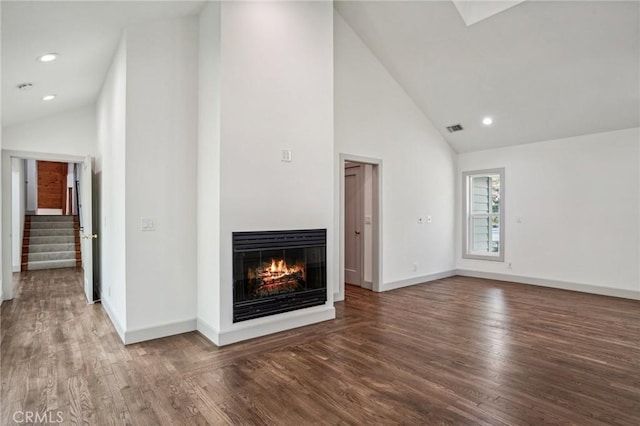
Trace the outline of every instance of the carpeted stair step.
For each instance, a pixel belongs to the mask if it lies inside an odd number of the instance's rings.
[[[72,236],[52,236],[34,237],[30,237],[29,242],[29,246],[31,247],[35,245],[39,245],[44,244],[44,245],[51,244],[60,244],[75,243],[75,236],[71,235]]]
[[[68,252],[72,251],[75,252],[75,244],[73,240],[64,243],[32,244],[29,247],[29,253],[31,254],[35,253],[50,252]]]
[[[76,216],[64,215],[31,215],[31,223],[42,222],[74,222]]]
[[[31,222],[31,230],[42,229],[74,229],[73,221],[69,222],[56,221],[52,222]]]
[[[79,233],[77,217],[71,216],[57,216],[40,215],[36,216],[28,216],[28,220],[25,220],[25,233],[23,243],[23,251],[22,264],[23,270],[30,270],[75,267],[80,265]]]
[[[74,236],[74,228],[59,228],[55,229],[30,229],[30,237],[43,236]]]
[[[28,258],[29,256],[29,262],[33,262],[53,260],[75,260],[75,251],[58,251],[54,252],[43,252],[29,253]]]
[[[65,268],[76,267],[76,262],[75,258],[70,260],[66,259],[60,260],[55,260],[39,261],[29,262],[28,266],[28,270],[52,269],[59,268]]]

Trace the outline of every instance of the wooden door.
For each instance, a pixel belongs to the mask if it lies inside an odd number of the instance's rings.
[[[66,200],[67,177],[68,167],[68,163],[42,161],[37,161],[37,178],[38,182],[37,197],[37,209],[58,209],[62,212],[65,208]]]
[[[362,286],[363,276],[363,222],[364,198],[362,172],[362,164],[348,163],[345,167],[345,282],[351,284]]]

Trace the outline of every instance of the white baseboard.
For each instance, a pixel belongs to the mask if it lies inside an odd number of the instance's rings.
[[[110,319],[116,331],[122,342],[126,345],[154,339],[192,331],[196,330],[196,318],[192,319],[168,323],[161,324],[153,326],[130,330],[126,330],[123,326],[117,319],[107,299],[103,298],[101,301],[102,306]]]
[[[220,347],[219,340],[219,331],[214,327],[207,322],[201,319],[202,318],[197,318],[197,331],[200,333],[215,345]]]
[[[369,290],[372,290],[373,286],[373,283],[370,281],[363,281],[361,287],[362,288]]]
[[[594,285],[530,277],[516,275],[486,272],[461,269],[457,269],[456,275],[479,278],[518,283],[581,292],[629,299],[640,300],[640,291],[636,291],[603,287]]]
[[[213,327],[202,320],[198,318],[198,331],[204,336],[217,346],[224,346],[230,344],[296,328],[324,321],[335,319],[335,310],[333,306],[323,305],[266,317],[242,322],[233,325],[226,330],[217,330]]]
[[[383,284],[381,291],[387,291],[395,289],[409,286],[428,282],[449,277],[456,275],[456,270],[445,271],[411,278]]]
[[[21,265],[14,265],[12,269],[12,272],[21,272]]]
[[[197,326],[197,322],[195,318],[191,319],[167,323],[141,328],[125,331],[125,336],[124,341],[125,345],[161,338],[193,331],[195,331]]]
[[[103,298],[101,301],[102,306],[105,311],[110,319],[118,335],[123,343],[125,343],[125,334],[124,327],[120,324],[111,307],[107,299]]]

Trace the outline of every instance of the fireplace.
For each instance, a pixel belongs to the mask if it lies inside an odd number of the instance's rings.
[[[233,232],[233,323],[324,304],[327,300],[326,293],[326,229],[316,229],[314,230],[242,232]]]

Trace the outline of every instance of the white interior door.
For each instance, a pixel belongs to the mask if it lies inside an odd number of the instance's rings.
[[[362,286],[363,276],[362,262],[363,246],[363,204],[362,165],[350,163],[345,166],[345,266],[345,282],[353,285]]]
[[[81,237],[81,243],[82,263],[84,275],[84,289],[88,302],[94,303],[93,268],[93,248],[94,240],[98,236],[93,234],[92,223],[92,180],[93,176],[92,167],[92,160],[91,156],[87,156],[82,165],[79,179],[80,183],[79,196],[79,202],[80,208],[79,212],[81,229],[80,231]]]

